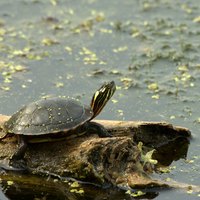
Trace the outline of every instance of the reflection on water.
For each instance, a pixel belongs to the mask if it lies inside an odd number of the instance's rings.
[[[80,200],[107,199],[114,199],[119,200],[124,199],[128,200],[133,198],[130,195],[126,194],[124,190],[120,190],[116,188],[104,188],[104,189],[97,187],[91,185],[77,184],[73,186],[73,183],[69,181],[61,182],[57,180],[49,178],[48,179],[40,178],[36,176],[27,176],[23,175],[23,177],[19,177],[13,174],[10,174],[5,177],[1,184],[2,189],[0,195],[0,200],[14,200],[18,199],[23,200],[65,200],[75,200],[82,199]],[[149,190],[144,190],[145,194],[144,193],[143,198],[154,199],[158,194],[158,192]],[[79,192],[83,190],[85,192]]]

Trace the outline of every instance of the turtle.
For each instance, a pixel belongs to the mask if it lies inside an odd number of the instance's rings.
[[[109,100],[113,95],[116,89],[115,81],[111,81],[103,84],[94,94],[92,98],[91,102],[89,106],[83,104],[79,101],[73,98],[64,98],[58,97],[42,99],[31,103],[23,107],[18,111],[12,115],[10,119],[4,123],[3,128],[6,133],[0,140],[13,135],[17,136],[18,144],[18,148],[12,156],[10,160],[13,164],[16,161],[23,160],[29,143],[33,143],[52,142],[59,140],[63,140],[69,138],[73,138],[84,134],[87,132],[95,132],[101,137],[111,137],[112,135],[106,130],[104,126],[96,122],[90,121],[95,118],[101,111]]]

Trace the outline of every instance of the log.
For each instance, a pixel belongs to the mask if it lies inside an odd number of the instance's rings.
[[[121,121],[99,120],[94,120],[103,125],[107,130],[113,134],[113,137],[104,138],[100,138],[95,134],[86,134],[80,137],[47,143],[43,143],[29,144],[25,157],[26,162],[30,173],[34,174],[53,175],[60,177],[71,177],[80,180],[90,182],[101,185],[110,184],[121,187],[142,188],[157,186],[162,187],[168,187],[171,185],[158,180],[152,180],[150,175],[156,166],[154,163],[144,161],[143,156],[149,151],[156,148],[156,152],[151,159],[156,159],[160,165],[163,165],[162,158],[159,153],[160,148],[161,155],[169,153],[173,155],[168,160],[167,165],[176,159],[186,156],[191,135],[190,131],[186,128],[182,127],[174,126],[165,122]],[[16,137],[9,137],[0,142],[0,166],[4,171],[9,162],[9,158],[13,155],[17,147]],[[2,127],[5,121],[9,119],[9,116],[0,115],[0,126]],[[143,142],[143,149],[139,148],[138,143]],[[182,150],[179,156],[177,152],[179,148]],[[1,129],[1,135],[4,135],[3,129]],[[163,153],[163,147],[168,151]],[[173,151],[176,152],[175,159],[174,155]],[[179,145],[185,147],[181,148],[177,145]]]

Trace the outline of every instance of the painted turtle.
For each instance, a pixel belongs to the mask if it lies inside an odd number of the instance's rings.
[[[17,150],[11,158],[11,162],[23,159],[28,143],[32,143],[49,142],[77,136],[81,135],[90,130],[94,132],[98,133],[99,137],[104,137],[111,136],[105,128],[101,125],[95,122],[90,121],[97,116],[101,111],[108,101],[113,95],[116,89],[114,81],[103,84],[94,94],[89,107],[82,104],[77,100],[68,98],[53,98],[45,99],[30,103],[19,110],[19,111],[12,115],[10,119],[5,123],[3,127],[7,134],[1,139],[5,138],[9,135],[18,135],[18,140],[19,146]]]

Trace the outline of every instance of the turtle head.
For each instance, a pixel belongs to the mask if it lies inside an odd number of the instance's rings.
[[[114,81],[112,81],[104,84],[95,92],[91,101],[91,108],[93,111],[93,116],[92,118],[96,117],[101,111],[109,100],[113,95],[116,89],[116,86]]]

